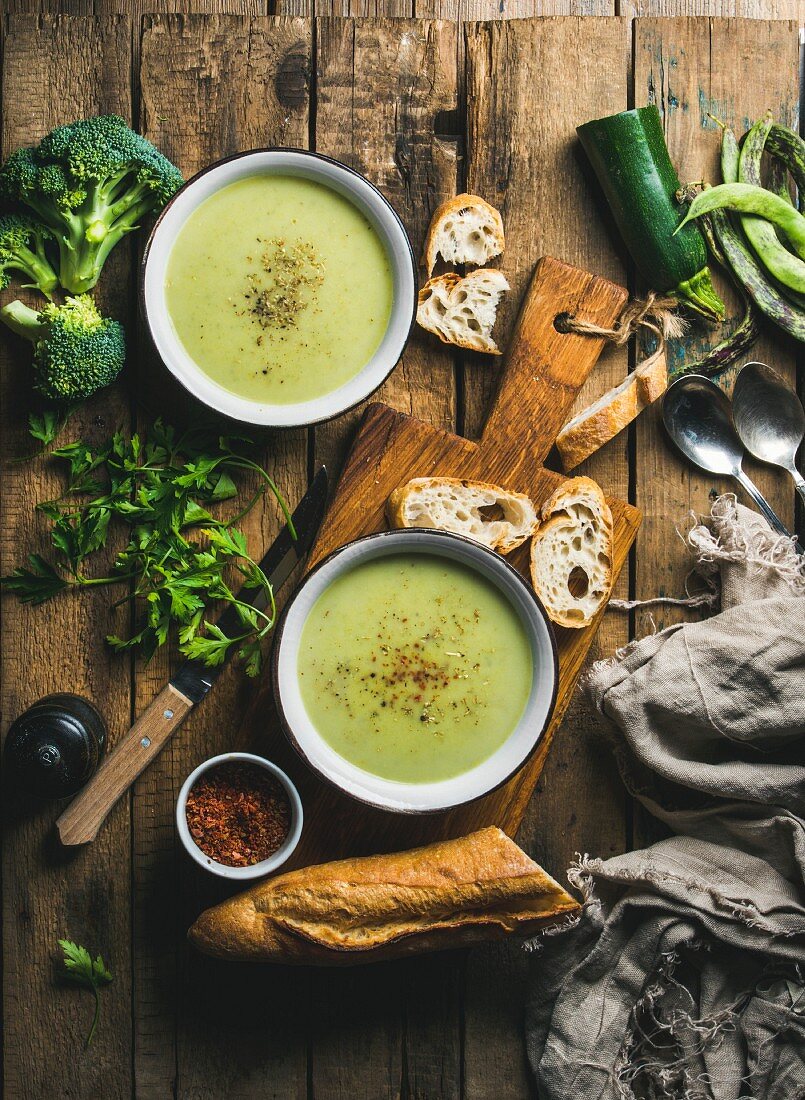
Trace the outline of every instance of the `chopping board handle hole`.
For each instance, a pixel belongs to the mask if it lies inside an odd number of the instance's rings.
[[[574,319],[574,315],[566,311],[556,314],[553,324],[556,331],[562,334],[569,334],[572,332],[571,323]]]

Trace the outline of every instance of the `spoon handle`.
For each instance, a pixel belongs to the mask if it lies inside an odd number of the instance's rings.
[[[796,468],[792,467],[789,472],[790,472],[793,478],[796,490],[804,504],[805,502],[805,480]]]
[[[785,526],[755,485],[741,468],[734,476],[758,507],[774,530],[791,539],[791,533]]]

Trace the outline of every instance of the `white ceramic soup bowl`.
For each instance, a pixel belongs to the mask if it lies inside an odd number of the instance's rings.
[[[219,413],[245,423],[275,427],[307,426],[336,416],[364,400],[381,385],[399,360],[408,338],[415,317],[417,300],[416,263],[408,236],[396,212],[371,182],[344,164],[310,151],[271,148],[238,154],[215,163],[198,173],[179,190],[160,214],[146,244],[140,276],[141,309],[157,352],[170,372],[195,397]],[[261,403],[227,391],[201,370],[183,346],[175,330],[165,299],[165,277],[172,247],[191,214],[214,193],[239,180],[261,174],[295,176],[323,184],[344,197],[360,210],[379,236],[388,257],[393,283],[392,307],[387,328],[378,349],[358,374],[331,392],[306,401],[288,404]]]
[[[431,529],[415,528],[377,533],[352,542],[331,554],[307,575],[286,606],[276,632],[272,668],[278,712],[287,736],[301,757],[321,778],[358,800],[386,810],[407,813],[432,813],[446,810],[478,798],[500,786],[522,767],[540,741],[555,708],[558,678],[558,661],[555,639],[546,612],[531,587],[504,558],[468,538]],[[412,783],[388,780],[365,771],[342,757],[322,738],[306,711],[299,685],[298,664],[301,637],[307,617],[319,597],[336,578],[368,560],[399,553],[443,556],[471,568],[496,586],[510,602],[523,624],[533,655],[533,686],[520,720],[505,742],[481,764],[454,778],[432,782]]]

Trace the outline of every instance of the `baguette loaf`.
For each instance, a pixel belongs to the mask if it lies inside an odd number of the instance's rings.
[[[446,201],[439,206],[433,215],[426,240],[423,259],[428,275],[432,274],[439,255],[448,263],[461,265],[466,264],[481,266],[503,252],[505,245],[503,224],[500,213],[481,197],[464,193]]]
[[[488,268],[476,270],[463,277],[451,272],[431,279],[419,291],[418,300],[417,321],[422,327],[438,336],[442,342],[471,350],[497,355],[501,354],[491,334],[495,322],[500,296],[510,287],[501,270]]]
[[[556,443],[565,472],[573,469],[626,427],[649,405],[659,398],[667,387],[667,370],[665,354],[662,352],[651,356],[622,382],[567,422],[559,432]]]
[[[498,828],[491,827],[462,838],[396,854],[354,858],[293,871],[267,881],[202,913],[188,932],[190,941],[201,951],[224,959],[266,961],[290,964],[347,965],[467,945],[516,933],[526,936],[580,908],[570,896]]]
[[[533,586],[551,619],[563,627],[582,628],[588,625],[610,596],[613,582],[613,526],[611,512],[599,485],[585,476],[566,480],[550,497],[541,510],[542,523],[531,543],[531,577]]]
[[[532,535],[539,521],[529,496],[508,491],[492,484],[444,477],[414,478],[389,496],[386,510],[390,525],[395,528],[424,527],[446,530],[470,537],[505,556]]]

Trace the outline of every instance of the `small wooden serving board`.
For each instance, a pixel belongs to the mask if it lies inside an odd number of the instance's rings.
[[[603,340],[559,331],[555,318],[566,313],[611,328],[629,295],[624,288],[546,256],[537,265],[500,372],[500,385],[480,441],[462,438],[376,403],[367,408],[308,563],[308,568],[345,543],[385,527],[384,506],[391,491],[416,476],[448,476],[488,481],[530,495],[538,509],[563,478],[542,466],[580,388],[601,354]],[[515,834],[542,769],[553,736],[564,715],[598,624],[598,620],[582,631],[555,627],[560,667],[557,703],[554,716],[534,755],[507,784],[483,798],[444,814],[419,816],[394,814],[370,808],[332,789],[313,776],[285,742],[275,719],[268,723],[272,757],[287,766],[300,787],[305,810],[305,831],[294,861],[299,866],[345,856],[403,848],[455,836],[495,823],[511,835]],[[614,521],[614,568],[616,577],[626,560],[641,520],[639,511],[621,500],[609,499]],[[247,720],[247,727],[264,741],[268,704],[263,694]],[[528,543],[508,558],[528,578]]]

